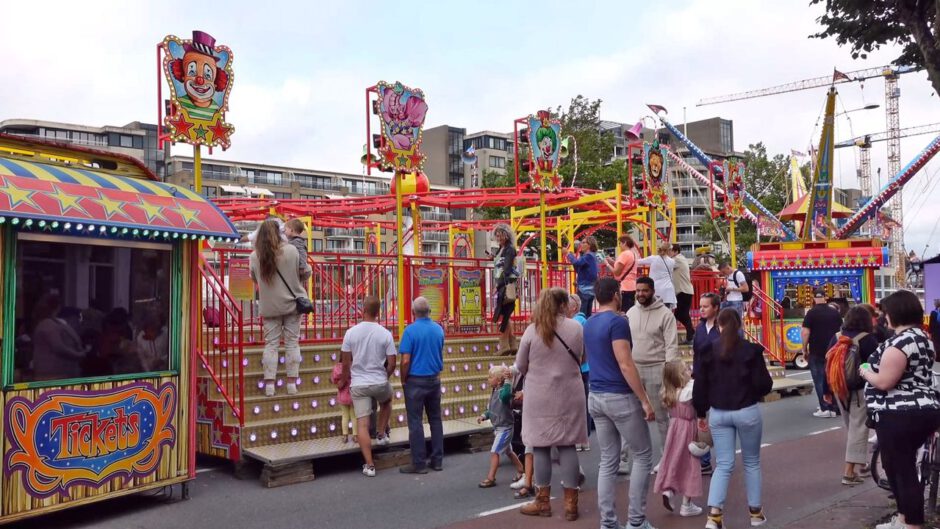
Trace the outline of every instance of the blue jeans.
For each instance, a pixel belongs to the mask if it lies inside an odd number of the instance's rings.
[[[745,476],[745,485],[749,507],[761,507],[761,483],[760,450],[762,434],[762,418],[758,404],[746,408],[730,411],[711,408],[709,415],[709,425],[714,441],[713,454],[716,463],[708,494],[708,506],[723,509],[731,475],[734,470],[736,441],[740,439]]]
[[[831,404],[824,401],[823,397],[831,392],[826,375],[826,363],[825,358],[818,355],[809,355],[808,361],[815,392],[818,400],[820,409],[824,411],[838,412],[834,400]]]
[[[598,504],[602,528],[619,528],[615,505],[617,474],[620,462],[621,438],[628,447],[633,458],[629,490],[628,521],[635,526],[642,525],[646,518],[646,505],[650,484],[650,474],[652,467],[652,452],[650,431],[645,420],[641,404],[634,394],[595,393],[590,392],[588,406],[595,423],[599,447],[601,451],[598,478]]]
[[[442,465],[443,455],[443,431],[441,415],[441,382],[439,376],[409,376],[404,387],[404,394],[409,433],[409,441],[413,466],[417,468],[425,468],[428,460],[425,443],[423,423],[423,416],[426,412],[431,434],[431,445],[430,462],[434,465]]]
[[[582,293],[580,289],[578,289],[578,296],[581,302],[581,312],[584,313],[585,317],[589,319],[592,314],[593,305],[595,297],[593,293],[590,294]]]
[[[743,322],[744,312],[744,301],[723,301],[720,306],[721,309],[728,308],[732,308],[737,311]]]

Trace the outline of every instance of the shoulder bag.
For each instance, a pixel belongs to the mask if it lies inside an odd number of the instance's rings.
[[[629,269],[626,270],[618,279],[618,281],[622,282],[632,271],[634,268],[638,257],[637,256],[635,252],[633,254],[634,259]]]
[[[295,297],[294,299],[297,313],[304,314],[312,313],[314,309],[312,302],[307,296],[296,296],[287,282],[279,270],[275,270],[290,294]]]
[[[555,336],[564,347],[567,351],[573,360],[575,361],[580,373],[581,366],[581,362],[578,358],[577,354],[571,349],[556,331],[553,332]]]

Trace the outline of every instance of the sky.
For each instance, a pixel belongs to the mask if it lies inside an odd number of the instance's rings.
[[[380,80],[397,81],[424,90],[429,106],[426,127],[448,124],[473,132],[484,130],[511,131],[513,119],[568,102],[577,95],[602,99],[601,118],[632,123],[649,114],[646,103],[663,104],[674,124],[719,116],[733,121],[736,151],[762,140],[771,154],[804,151],[819,138],[825,88],[710,106],[695,106],[701,98],[767,87],[803,79],[885,65],[897,56],[897,49],[883,49],[860,61],[833,40],[809,39],[823,10],[805,0],[589,1],[582,2],[418,1],[396,4],[348,0],[343,2],[237,1],[200,4],[177,2],[32,1],[5,4],[0,26],[0,121],[16,117],[93,125],[122,125],[132,121],[156,122],[157,99],[156,45],[167,33],[188,39],[193,29],[205,30],[234,51],[235,78],[227,120],[235,126],[231,148],[210,157],[358,173],[365,135],[364,89]],[[904,189],[906,247],[931,256],[940,252],[940,221],[931,206],[940,198],[937,182],[940,160],[933,161]],[[880,104],[876,110],[851,112],[837,118],[836,140],[885,131],[884,81],[873,79],[839,86],[838,111]],[[906,127],[940,122],[940,104],[924,72],[901,75],[900,122]],[[835,158],[836,186],[855,187],[856,149],[839,149]],[[902,139],[902,167],[931,140],[930,135]],[[877,168],[882,168],[882,185],[888,181],[885,142],[872,148],[872,173],[877,187]],[[173,153],[190,154],[188,147],[178,145]]]

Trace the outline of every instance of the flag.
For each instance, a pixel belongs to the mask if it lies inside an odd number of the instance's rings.
[[[841,72],[834,68],[833,79],[833,83],[844,81],[851,81],[852,79],[846,74]]]
[[[791,149],[791,156],[798,157],[806,157],[806,153],[801,152],[794,149]]]
[[[668,114],[668,112],[666,108],[660,105],[652,104],[647,104],[648,108],[655,114],[657,114],[661,112]]]
[[[779,220],[775,218],[769,217],[758,212],[757,219],[757,229],[762,236],[773,238],[784,238],[786,235]]]

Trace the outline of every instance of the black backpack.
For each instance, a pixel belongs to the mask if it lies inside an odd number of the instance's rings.
[[[742,292],[742,297],[744,302],[750,301],[753,297],[753,278],[747,271],[742,269],[739,269],[734,271],[732,275],[732,279],[734,282],[736,287],[740,287],[740,284],[737,279],[738,275],[737,273],[740,272],[744,277],[748,288],[748,292]]]

